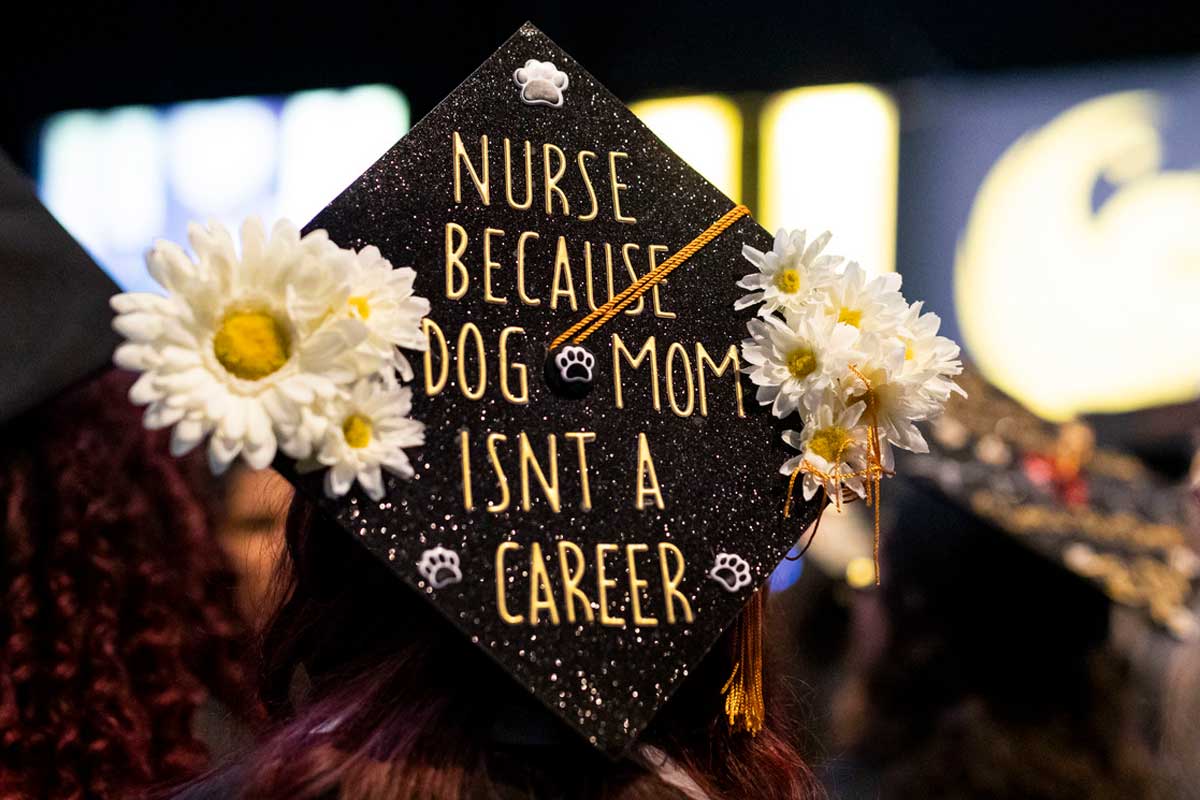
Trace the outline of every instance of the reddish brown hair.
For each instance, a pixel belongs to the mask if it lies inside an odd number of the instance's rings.
[[[284,721],[277,733],[243,763],[234,781],[248,797],[296,800],[336,796],[366,800],[466,800],[479,797],[590,798],[597,800],[677,800],[687,796],[634,758],[611,762],[546,713],[509,677],[347,535],[297,499],[288,523],[289,597],[266,633],[267,700]],[[731,668],[728,643],[722,640],[688,679],[639,741],[657,748],[712,799],[800,800],[819,796],[818,785],[770,710],[766,728],[756,737],[729,734],[722,713],[721,687]],[[515,714],[533,723],[538,743],[518,744],[496,728]],[[312,683],[308,701],[296,714],[287,700],[297,667],[304,665]],[[199,791],[195,797],[228,795]]]
[[[231,581],[212,531],[214,501],[200,456],[178,461],[169,455],[166,434],[143,432],[138,413],[125,399],[130,378],[112,370],[0,429],[0,528],[4,549],[0,569],[0,790],[4,797],[57,798],[120,798],[153,783],[183,778],[206,766],[206,750],[192,732],[193,713],[210,690],[237,709],[254,708],[243,652],[243,631],[232,604]]]

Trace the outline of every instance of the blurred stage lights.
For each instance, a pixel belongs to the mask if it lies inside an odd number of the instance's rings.
[[[648,100],[634,103],[629,107],[653,132],[710,182],[732,199],[740,200],[742,196],[742,118],[738,107],[729,99],[714,94]]]
[[[1095,98],[1066,109],[1048,123],[1019,137],[993,166],[976,195],[955,264],[955,300],[966,346],[982,371],[1001,388],[1047,417],[1063,420],[1082,412],[1114,412],[1193,399],[1200,388],[1200,317],[1195,303],[1200,287],[1200,171],[1162,169],[1163,143],[1159,128],[1164,98],[1151,92],[1124,92]],[[1097,203],[1097,187],[1111,190]]]
[[[871,272],[890,272],[895,270],[896,206],[900,117],[894,99],[875,87],[858,83],[797,89],[769,97],[760,117],[757,186],[758,198],[747,196],[742,178],[744,113],[733,100],[717,95],[698,95],[648,100],[631,104],[631,108],[657,135],[707,179],[733,199],[749,203],[760,223],[773,232],[779,227],[834,231],[833,251],[859,261]]]
[[[248,97],[186,103],[162,108],[140,106],[103,111],[74,111],[57,114],[46,122],[40,144],[39,188],[43,200],[60,221],[127,290],[151,287],[142,262],[144,250],[158,236],[183,242],[189,220],[215,220],[233,226],[252,213],[269,222],[284,216],[302,225],[390,147],[409,127],[409,108],[403,95],[389,86],[371,85],[347,89],[302,92],[284,97]]]
[[[899,137],[899,114],[893,98],[877,88],[859,83],[798,89],[771,97],[764,109],[760,127],[759,196],[757,219],[772,232],[782,227],[834,232],[831,251],[857,261],[870,273],[894,271]]]

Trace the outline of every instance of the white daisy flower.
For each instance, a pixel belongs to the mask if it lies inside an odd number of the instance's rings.
[[[303,236],[287,222],[276,224],[268,238],[259,220],[250,219],[242,227],[242,255],[237,255],[232,237],[221,225],[189,226],[189,238],[196,260],[172,243],[160,240],[146,258],[151,276],[168,292],[166,297],[143,293],[126,293],[113,297],[114,328],[128,339],[114,354],[118,366],[143,372],[129,393],[134,404],[147,405],[145,424],[150,428],[174,427],[171,445],[176,454],[186,453],[211,433],[207,455],[214,471],[221,472],[240,454],[254,468],[266,467],[276,455],[278,426],[297,420],[300,407],[334,395],[358,376],[347,365],[347,356],[367,338],[368,330],[359,318],[330,319],[327,299],[330,285],[344,282],[348,260],[321,230]]]
[[[902,343],[893,341],[889,343],[878,343],[873,358],[855,367],[870,384],[869,393],[862,379],[852,373],[841,382],[842,396],[847,404],[865,402],[866,422],[874,420],[882,440],[909,451],[920,453],[928,452],[928,446],[921,433],[913,422],[930,418],[940,412],[941,404],[934,402],[923,390],[924,382],[921,375],[904,371],[905,348]]]
[[[413,477],[414,470],[403,448],[424,445],[424,424],[411,418],[411,389],[386,386],[378,381],[367,378],[357,382],[351,392],[341,394],[325,406],[327,424],[315,458],[300,465],[302,472],[326,467],[325,490],[329,497],[339,497],[347,493],[356,479],[372,500],[379,501],[385,496],[381,468],[405,479]]]
[[[832,278],[832,269],[842,262],[842,257],[820,254],[833,235],[826,231],[806,245],[806,233],[802,230],[788,232],[782,228],[776,234],[772,251],[764,253],[748,245],[743,246],[743,256],[760,271],[747,275],[738,282],[738,286],[752,291],[735,302],[734,309],[740,310],[762,302],[757,314],[766,316],[778,310],[796,311],[809,301],[813,293],[826,285]]]
[[[807,418],[802,432],[788,430],[783,433],[783,441],[801,453],[786,461],[780,468],[781,474],[790,476],[803,465],[807,467],[802,474],[804,500],[810,499],[823,487],[830,498],[840,498],[842,486],[865,498],[866,487],[861,473],[866,469],[869,431],[862,419],[866,404],[857,402],[841,410],[836,416],[832,405],[824,405]],[[890,461],[890,452],[884,461]]]
[[[860,335],[854,327],[836,321],[820,313],[802,313],[791,313],[786,321],[772,315],[762,319],[754,319],[746,323],[752,338],[742,341],[743,356],[750,366],[749,377],[758,388],[757,399],[761,405],[771,405],[773,414],[781,418],[802,409],[811,411],[827,401],[827,397],[847,371],[849,364],[862,360],[863,355],[855,348]]]
[[[939,336],[940,317],[933,313],[922,313],[923,302],[916,302],[909,307],[899,320],[899,337],[905,348],[904,373],[921,377],[921,390],[932,403],[942,406],[948,401],[951,393],[958,393],[965,397],[965,392],[951,379],[963,372],[959,346],[947,337]]]
[[[300,407],[298,414],[277,423],[278,448],[292,459],[300,460],[309,458],[318,448],[325,435],[330,423],[327,400],[319,399],[312,404]]]
[[[394,268],[375,246],[369,246],[353,255],[344,306],[349,314],[363,322],[368,330],[368,336],[356,351],[360,359],[383,364],[383,375],[387,380],[397,371],[403,381],[412,380],[413,372],[408,360],[400,348],[422,351],[428,348],[428,341],[422,330],[422,319],[430,312],[429,300],[415,295],[413,287],[416,274],[412,268]]]
[[[837,279],[822,287],[823,302],[827,313],[839,322],[850,325],[865,333],[878,334],[894,330],[901,316],[908,308],[900,292],[901,276],[896,273],[889,273],[867,280],[866,273],[856,262],[851,262]]]

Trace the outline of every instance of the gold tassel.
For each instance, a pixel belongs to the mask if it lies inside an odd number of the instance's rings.
[[[863,470],[847,473],[840,472],[844,449],[850,445],[845,443],[833,459],[835,466],[833,473],[827,473],[818,469],[806,460],[802,460],[790,477],[784,507],[784,517],[789,518],[796,483],[801,474],[812,474],[821,481],[822,489],[821,509],[813,526],[813,537],[822,514],[829,500],[828,486],[833,486],[832,501],[839,512],[843,503],[851,502],[858,497],[843,486],[843,480],[850,478],[863,478],[865,485],[865,502],[873,511],[874,538],[873,547],[875,584],[880,586],[880,543],[881,533],[880,510],[881,485],[883,477],[890,477],[893,473],[882,466],[882,448],[877,417],[877,406],[874,388],[868,378],[853,364],[848,369],[867,387],[864,395],[868,421],[866,466]]]
[[[764,596],[762,590],[754,592],[736,625],[734,662],[733,671],[722,689],[722,693],[725,697],[725,711],[730,729],[734,732],[745,731],[754,737],[762,728],[765,715],[765,706],[763,696],[763,656]]]

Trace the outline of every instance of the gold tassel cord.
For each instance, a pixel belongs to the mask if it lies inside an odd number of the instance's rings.
[[[573,344],[580,344],[593,333],[666,277],[676,268],[698,252],[744,216],[750,215],[749,209],[743,205],[736,205],[672,256],[570,327],[551,342],[550,350],[554,350],[574,336]]]
[[[765,717],[765,706],[763,694],[763,634],[765,598],[762,590],[757,590],[752,595],[735,627],[734,640],[734,664],[732,672],[721,691],[725,698],[725,712],[730,729],[734,732],[747,732],[753,737],[762,729]]]
[[[857,496],[845,489],[842,482],[851,478],[863,478],[865,483],[865,502],[873,511],[873,526],[874,530],[873,553],[876,586],[880,584],[880,543],[881,535],[880,502],[882,478],[892,474],[882,466],[882,448],[879,434],[876,395],[870,380],[853,364],[848,368],[866,387],[865,398],[868,420],[866,468],[858,471],[844,473],[842,469],[844,451],[850,446],[850,442],[843,443],[835,455],[833,472],[822,471],[807,460],[803,460],[791,474],[784,506],[784,517],[789,519],[795,484],[801,474],[811,474],[821,481],[823,494],[822,512],[828,504],[828,487],[833,486],[833,500],[836,510],[840,511],[842,502],[851,502]]]

